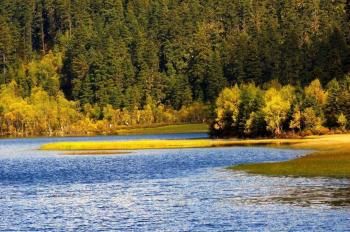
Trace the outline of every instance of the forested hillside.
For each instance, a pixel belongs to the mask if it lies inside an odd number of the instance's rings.
[[[0,83],[4,85],[1,94],[11,90],[14,96],[21,99],[33,108],[35,104],[32,96],[41,91],[47,95],[46,99],[65,99],[81,117],[87,117],[90,121],[107,120],[110,125],[111,116],[106,113],[108,109],[128,114],[131,119],[117,121],[121,125],[146,123],[163,122],[166,117],[168,122],[193,121],[193,116],[176,117],[180,109],[188,114],[193,109],[197,112],[207,110],[206,104],[214,103],[220,92],[226,87],[253,82],[264,89],[264,84],[272,81],[304,87],[317,77],[324,86],[333,79],[342,80],[350,69],[349,29],[350,21],[350,7],[346,0],[158,0],[0,0]],[[1,99],[0,115],[2,131],[26,131],[29,124],[33,126],[40,116],[33,116],[33,123],[23,121],[27,116],[13,111],[17,106],[10,107]],[[50,123],[45,122],[42,134],[52,130]],[[54,124],[56,129],[61,129],[59,116],[55,116]],[[204,115],[194,119],[203,122]],[[164,116],[156,116],[157,112]]]

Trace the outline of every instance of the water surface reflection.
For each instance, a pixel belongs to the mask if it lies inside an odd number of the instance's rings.
[[[130,154],[82,155],[64,155],[60,152],[49,152],[36,150],[41,144],[59,140],[69,140],[70,138],[6,140],[0,141],[0,231],[152,231],[315,231],[350,231],[349,189],[350,181],[344,180],[313,178],[282,178],[261,176],[225,170],[225,167],[235,164],[278,161],[290,159],[305,153],[306,151],[286,150],[258,147],[246,147],[134,151]],[[142,136],[134,137],[130,136],[122,137],[75,138],[72,140],[111,140],[142,139]],[[204,135],[167,135],[166,138],[187,138],[203,136]],[[159,136],[148,136],[147,138],[159,138]]]
[[[337,183],[332,186],[313,185],[309,186],[302,185],[292,186],[285,185],[279,186],[273,186],[273,189],[261,188],[261,191],[266,193],[265,194],[256,196],[252,196],[248,198],[243,197],[239,199],[235,198],[235,202],[239,202],[247,204],[284,204],[293,206],[308,207],[323,207],[328,206],[332,208],[350,208],[350,181],[342,180],[347,183]],[[329,182],[334,182],[334,180],[329,180]]]

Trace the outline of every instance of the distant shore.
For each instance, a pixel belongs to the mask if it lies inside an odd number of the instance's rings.
[[[81,137],[104,136],[112,136],[135,135],[146,135],[155,134],[153,135],[162,134],[171,134],[194,133],[209,133],[209,126],[205,123],[187,123],[185,124],[172,124],[168,125],[160,124],[155,124],[148,126],[140,127],[142,126],[134,127],[127,127],[125,126],[112,132],[91,133],[79,134],[63,134],[55,133],[51,136],[47,135],[29,136],[22,135],[12,136],[1,136],[0,139],[33,138],[37,138],[60,137]]]
[[[197,123],[193,124],[179,124],[169,125],[153,126],[149,127],[131,128],[130,129],[126,128],[120,129],[116,131],[117,135],[137,135],[158,134],[169,134],[190,133],[206,133],[209,131],[209,127],[207,124],[203,123]]]

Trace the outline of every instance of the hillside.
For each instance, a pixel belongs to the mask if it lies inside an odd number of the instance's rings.
[[[12,92],[13,101],[0,99],[1,134],[53,134],[55,130],[66,135],[68,126],[84,118],[93,124],[91,131],[105,130],[112,121],[109,111],[120,111],[117,125],[138,125],[158,123],[203,122],[213,117],[209,108],[224,88],[243,83],[253,83],[265,89],[275,82],[303,87],[318,77],[323,86],[334,79],[341,81],[349,71],[349,14],[349,8],[344,0],[333,1],[291,0],[284,1],[266,0],[185,0],[39,0],[0,0],[0,80],[3,96],[7,90]],[[18,107],[30,107],[35,112],[41,111],[35,105],[41,102],[39,94],[49,102],[41,104],[55,105],[54,108],[70,108],[71,119],[61,119],[56,115],[53,123],[49,119],[39,120],[43,115],[28,116],[29,109],[18,113]],[[191,117],[180,118],[179,112],[194,110]],[[18,102],[21,99],[22,105],[7,106],[9,102]],[[205,112],[199,117],[193,117],[198,111]],[[103,119],[108,123],[95,123]],[[61,103],[68,107],[59,107]]]

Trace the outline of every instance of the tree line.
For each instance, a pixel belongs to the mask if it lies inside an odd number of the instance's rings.
[[[45,135],[49,136],[78,135],[112,134],[116,134],[122,129],[184,123],[206,122],[209,110],[209,106],[199,103],[195,103],[177,110],[161,105],[157,105],[150,99],[147,100],[147,104],[142,108],[135,108],[131,110],[126,108],[120,109],[115,109],[109,104],[103,107],[86,103],[81,111],[78,102],[67,100],[61,91],[51,97],[46,90],[40,87],[33,88],[29,96],[25,98],[21,97],[18,84],[14,81],[6,85],[0,86],[0,136],[30,136]]]
[[[282,85],[275,81],[267,84],[261,88],[252,83],[247,84],[237,85],[231,88],[225,88],[220,94],[216,101],[215,118],[211,124],[211,136],[216,137],[260,137],[273,136],[278,137],[285,136],[322,134],[346,132],[350,127],[350,75],[340,82],[335,79],[331,80],[324,89],[317,78],[304,88],[300,86]]]

